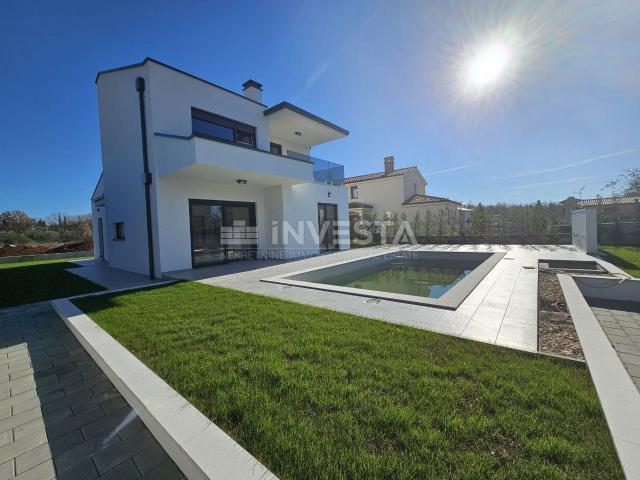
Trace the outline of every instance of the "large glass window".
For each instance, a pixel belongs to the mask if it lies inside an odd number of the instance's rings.
[[[256,131],[255,127],[248,125],[214,114],[198,109],[192,108],[192,134],[206,137],[256,147]]]
[[[257,249],[257,238],[255,204],[244,202],[235,202],[204,200],[190,200],[191,245],[192,251],[192,267],[221,263],[232,260],[255,258]]]
[[[200,134],[232,142],[234,141],[234,130],[232,128],[195,118],[192,118],[192,126],[194,134]]]

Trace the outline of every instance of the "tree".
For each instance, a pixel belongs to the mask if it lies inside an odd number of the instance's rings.
[[[471,219],[471,231],[473,235],[480,235],[486,232],[487,224],[488,221],[486,212],[484,207],[480,202],[472,214]]]
[[[603,189],[610,191],[611,196],[640,196],[640,167],[626,168],[622,174],[607,183]]]
[[[445,234],[445,228],[447,224],[447,220],[446,213],[444,209],[440,209],[440,210],[436,219],[437,233],[438,237],[442,238]]]
[[[413,231],[417,238],[420,234],[420,230],[422,225],[422,222],[419,211],[416,211],[414,216],[410,224]]]
[[[425,214],[424,224],[425,230],[425,236],[428,237],[431,235],[432,219],[432,214],[430,210],[427,210]]]
[[[534,206],[531,218],[531,229],[532,233],[537,234],[541,234],[546,232],[547,224],[547,220],[545,217],[545,213],[541,202],[538,200]]]
[[[28,216],[25,212],[17,210],[12,211],[5,211],[0,214],[0,230],[5,231],[14,231],[18,233],[22,233],[34,227],[36,223],[36,220]]]

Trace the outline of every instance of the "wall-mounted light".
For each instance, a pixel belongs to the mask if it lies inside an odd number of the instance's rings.
[[[299,137],[302,136],[302,132],[298,131],[295,131],[294,134]]]
[[[243,179],[236,179],[236,182],[239,184],[246,184],[247,182],[247,180]]]
[[[332,193],[330,192],[328,192],[327,195],[329,198],[332,197]]]

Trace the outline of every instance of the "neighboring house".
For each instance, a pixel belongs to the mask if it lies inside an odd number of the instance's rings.
[[[463,207],[461,203],[447,198],[434,196],[425,194],[427,183],[417,167],[395,168],[394,156],[384,157],[384,171],[345,178],[344,183],[348,189],[349,197],[349,215],[352,222],[356,220],[370,218],[375,215],[378,220],[389,219],[395,214],[400,216],[404,214],[409,222],[413,221],[418,212],[423,229],[425,218],[429,218],[430,234],[438,234],[443,225],[445,234],[458,233],[461,228],[467,228],[470,221],[471,210]],[[427,233],[423,230],[417,232],[418,236]]]
[[[294,258],[316,254],[324,250],[349,249],[349,238],[337,230],[335,220],[348,220],[347,190],[342,186],[343,166],[310,158],[310,147],[345,137],[348,131],[285,101],[269,108],[262,103],[262,85],[252,80],[246,81],[242,95],[147,57],[142,63],[100,72],[96,77],[103,172],[92,196],[92,210],[96,257],[106,259],[109,266],[158,277],[165,272],[245,258],[265,257]],[[286,221],[294,233],[286,244],[283,229]],[[318,228],[326,222],[328,229]]]
[[[595,207],[597,209],[598,223],[636,221],[640,221],[640,196],[628,196],[624,197],[600,197],[588,199],[578,199],[574,197],[570,197],[558,203],[562,206],[562,217],[563,223],[567,225],[571,223],[571,211],[583,208]]]

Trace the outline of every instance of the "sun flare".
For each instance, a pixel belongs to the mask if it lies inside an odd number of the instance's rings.
[[[467,84],[470,88],[479,92],[494,85],[502,79],[509,65],[511,58],[511,53],[508,47],[501,43],[494,43],[479,48],[471,57],[467,62],[465,75]]]

